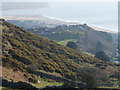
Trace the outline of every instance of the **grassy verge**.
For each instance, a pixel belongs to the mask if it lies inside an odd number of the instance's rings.
[[[64,84],[62,82],[50,81],[41,79],[40,81],[39,79],[39,83],[33,84],[32,85],[38,88],[43,88],[47,86],[54,85],[59,85],[59,86]]]

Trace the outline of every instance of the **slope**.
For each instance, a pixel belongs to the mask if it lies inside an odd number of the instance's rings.
[[[26,31],[25,30],[7,22],[3,20],[2,21],[2,32],[3,30],[2,38],[3,36],[2,43],[2,53],[3,53],[2,57],[3,63],[3,67],[12,68],[15,70],[19,70],[23,72],[29,72],[29,70],[38,70],[36,71],[42,70],[47,72],[58,73],[62,76],[76,81],[79,81],[80,78],[78,72],[80,68],[88,65],[92,65],[93,66],[97,64],[106,65],[106,63],[99,60],[93,57],[78,51],[63,46],[56,43],[52,41],[42,37]]]
[[[79,50],[87,52],[94,54],[100,50],[97,50],[98,44],[98,43],[102,44],[103,48],[102,52],[103,51],[106,52],[110,57],[115,51],[115,45],[113,45],[113,39],[110,33],[105,32],[101,31],[98,31],[85,24],[81,24],[79,25],[63,25],[52,28],[43,27],[31,29],[28,29],[28,31],[32,32],[38,35],[49,38],[49,39],[54,40],[57,42],[60,42],[60,44],[63,45],[65,44],[61,43],[61,42],[65,42],[66,43],[70,41],[74,41],[75,40],[79,47]]]

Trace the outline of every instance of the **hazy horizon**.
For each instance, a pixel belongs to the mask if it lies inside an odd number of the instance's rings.
[[[118,29],[118,9],[117,2],[111,3],[113,2],[53,2],[49,3],[45,2],[35,3],[36,2],[26,3],[15,2],[7,3],[9,2],[4,2],[2,5],[3,16],[8,16],[25,15],[40,15],[50,17],[57,19],[59,19],[67,21],[77,21],[81,23],[86,23],[90,25],[92,25],[103,28],[115,31],[119,30]]]

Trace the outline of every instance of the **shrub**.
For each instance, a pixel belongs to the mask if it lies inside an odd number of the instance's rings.
[[[28,81],[32,83],[37,83],[38,79],[36,76],[31,76],[33,77],[28,78]]]
[[[78,47],[76,43],[71,41],[69,41],[66,46],[73,49],[77,49]]]
[[[101,42],[97,42],[96,45],[95,49],[97,51],[95,52],[104,51],[105,47],[104,46]]]
[[[33,74],[36,70],[37,72],[37,67],[34,65],[30,65],[27,67],[27,71],[31,73],[32,72]]]
[[[86,87],[89,88],[96,88],[100,86],[103,82],[107,82],[108,81],[108,77],[101,72],[98,68],[92,67],[83,67],[85,68],[81,68],[79,71],[79,77],[80,77],[82,82],[86,83]]]
[[[110,58],[102,51],[98,52],[96,52],[95,57],[101,60],[106,61],[110,61]]]

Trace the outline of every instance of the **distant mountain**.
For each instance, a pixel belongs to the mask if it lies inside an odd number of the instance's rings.
[[[78,25],[64,25],[51,28],[45,27],[38,28],[32,29],[26,29],[29,31],[41,36],[46,37],[52,40],[54,40],[59,43],[63,45],[67,45],[65,44],[70,41],[74,41],[78,44],[80,52],[81,51],[88,52],[94,54],[99,51],[104,51],[110,56],[112,55],[116,48],[117,36],[116,38],[117,34],[112,34],[107,32],[101,31],[96,30],[85,24],[80,24]],[[103,49],[99,47],[100,45],[104,48]],[[100,48],[97,48],[98,47]]]

